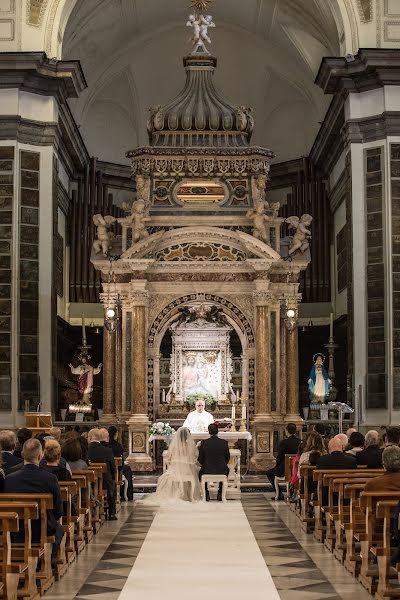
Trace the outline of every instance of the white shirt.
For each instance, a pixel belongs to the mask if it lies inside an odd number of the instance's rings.
[[[214,422],[212,414],[204,410],[201,413],[196,410],[189,413],[182,427],[186,427],[193,433],[208,432],[208,425]]]

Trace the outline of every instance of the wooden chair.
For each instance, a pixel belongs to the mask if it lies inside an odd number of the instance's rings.
[[[98,528],[102,526],[105,520],[106,516],[106,512],[108,507],[107,498],[107,492],[104,488],[103,483],[103,476],[107,471],[107,465],[104,463],[90,463],[90,469],[93,470],[96,476],[96,483],[94,487],[94,493],[99,503],[98,520],[94,518],[94,524],[95,522],[98,526],[95,531],[98,532]]]

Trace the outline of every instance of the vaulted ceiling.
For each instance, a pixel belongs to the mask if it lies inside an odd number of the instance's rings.
[[[339,54],[339,36],[328,0],[214,0],[210,10],[217,27],[210,30],[212,41],[211,52],[219,58],[215,77],[218,88],[233,104],[253,106],[256,124],[253,143],[271,148],[276,153],[278,162],[297,158],[309,152],[329,101],[313,83],[322,57]],[[190,10],[186,1],[178,0],[80,0],[69,19],[63,42],[63,59],[80,59],[88,82],[88,88],[78,100],[71,102],[71,107],[91,154],[103,160],[126,164],[125,152],[139,144],[147,144],[146,123],[149,106],[167,103],[183,86],[185,76],[182,65],[182,56],[190,51],[188,40],[190,32],[185,25]]]

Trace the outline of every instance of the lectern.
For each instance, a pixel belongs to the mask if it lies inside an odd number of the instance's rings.
[[[53,426],[51,413],[25,412],[26,427],[31,430],[34,434],[42,432],[48,432]]]

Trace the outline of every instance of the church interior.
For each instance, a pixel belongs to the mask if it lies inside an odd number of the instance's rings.
[[[245,594],[283,600],[400,599],[400,0],[0,0],[0,548],[0,599],[112,600],[173,597],[242,599]]]

